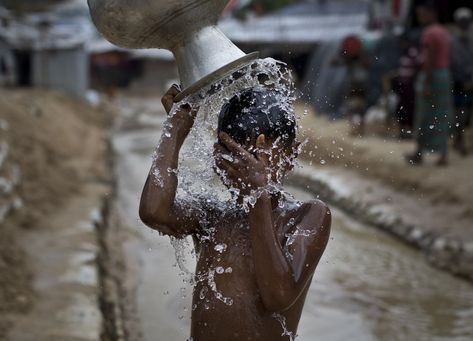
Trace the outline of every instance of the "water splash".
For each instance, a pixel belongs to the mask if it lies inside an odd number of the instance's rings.
[[[174,237],[170,237],[170,241],[175,251],[175,254],[177,265],[181,271],[181,275],[186,277],[191,284],[193,282],[194,272],[187,268],[186,259],[186,250],[191,249],[189,241],[186,239],[179,239]]]
[[[175,106],[175,109],[183,104],[188,104],[194,108],[199,108],[195,121],[194,126],[184,144],[180,154],[178,177],[179,182],[177,198],[213,198],[207,204],[219,205],[218,201],[227,202],[234,200],[234,196],[222,183],[219,176],[214,171],[213,143],[217,140],[216,131],[218,115],[222,107],[230,98],[248,88],[263,87],[274,90],[277,94],[281,107],[289,113],[293,113],[294,94],[291,75],[284,63],[268,58],[256,61],[242,69],[228,76],[217,83],[208,86],[185,100],[185,102]],[[206,208],[199,205],[200,210]],[[157,179],[159,184],[159,173]],[[165,131],[169,130],[165,126]],[[166,139],[166,134],[162,137]]]
[[[191,204],[199,219],[200,225],[206,232],[201,238],[207,238],[212,241],[215,230],[209,212],[214,211],[224,212],[228,210],[249,212],[251,206],[255,205],[257,200],[265,190],[275,193],[282,193],[282,188],[278,183],[284,175],[282,171],[278,171],[276,184],[270,181],[266,188],[251,190],[249,195],[245,196],[240,207],[236,200],[239,194],[239,190],[235,188],[229,188],[230,182],[226,176],[221,170],[215,167],[214,154],[214,144],[217,140],[216,129],[218,125],[218,116],[224,104],[228,102],[231,98],[247,89],[263,87],[272,91],[275,95],[278,101],[277,105],[294,118],[294,102],[295,98],[292,77],[286,65],[271,58],[258,60],[226,77],[217,83],[208,86],[174,106],[170,116],[183,104],[188,104],[194,109],[198,108],[194,124],[180,152],[178,170],[168,170],[168,174],[161,174],[154,172],[154,180],[158,185],[163,183],[163,178],[171,173],[178,174],[178,186],[176,200],[184,200]],[[195,285],[199,283],[203,285],[199,293],[199,298],[208,304],[207,295],[211,294],[227,305],[233,305],[233,299],[224,295],[217,287],[215,280],[215,276],[225,276],[233,271],[231,267],[219,266],[203,270],[196,274],[189,270],[186,261],[186,252],[191,252],[187,240],[171,238],[171,242],[176,251],[177,263],[186,281]],[[227,251],[227,245],[220,243],[215,246],[215,251],[221,254]],[[282,169],[283,163],[294,163],[294,158],[281,158],[277,169]],[[165,139],[169,138],[170,127],[165,125],[161,143],[165,143]],[[271,110],[270,106],[263,110]]]
[[[297,337],[297,335],[287,329],[286,318],[282,315],[277,313],[273,313],[272,316],[274,318],[279,322],[283,330],[281,336],[288,336],[291,341],[295,341],[295,340]]]

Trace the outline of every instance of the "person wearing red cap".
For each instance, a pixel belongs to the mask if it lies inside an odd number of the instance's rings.
[[[364,118],[367,108],[366,98],[369,76],[366,65],[366,61],[363,55],[363,45],[361,40],[356,36],[349,36],[344,39],[340,53],[344,64],[347,68],[348,76],[348,89],[346,97],[345,108],[346,113],[350,120],[351,130],[351,135],[356,136],[362,136],[364,133]]]

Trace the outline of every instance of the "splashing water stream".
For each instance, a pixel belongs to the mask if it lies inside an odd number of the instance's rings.
[[[270,89],[277,95],[278,103],[289,115],[293,115],[293,105],[294,99],[292,77],[285,65],[270,58],[256,61],[242,69],[237,71],[218,82],[203,89],[181,103],[175,105],[170,115],[173,115],[177,108],[184,104],[188,104],[193,108],[198,108],[194,125],[181,150],[178,170],[168,169],[168,173],[174,172],[178,175],[178,187],[176,200],[192,201],[193,208],[197,210],[201,226],[212,232],[213,227],[208,216],[208,207],[218,207],[224,210],[237,207],[236,199],[238,192],[236,188],[227,189],[219,177],[223,175],[223,182],[228,183],[224,174],[220,171],[215,172],[214,153],[214,144],[217,140],[216,131],[218,115],[224,105],[234,96],[249,88],[265,88]],[[234,304],[232,298],[226,297],[218,290],[214,278],[229,272],[231,268],[225,269],[220,267],[208,269],[207,273],[195,275],[185,263],[186,239],[171,238],[171,243],[174,248],[177,262],[185,281],[189,283],[206,282],[207,286],[217,299],[228,305]],[[245,197],[241,209],[248,213],[250,205],[254,206],[262,190],[251,190],[251,194]],[[162,187],[164,175],[156,169],[153,174],[157,185]],[[169,132],[170,127],[168,122],[164,127],[161,143],[171,136]],[[272,191],[282,191],[277,184],[271,184],[267,187]],[[225,253],[227,246],[219,244],[217,248],[219,253]],[[204,298],[207,292],[201,292],[199,297]],[[269,112],[270,106],[262,109]],[[277,176],[282,177],[282,172]],[[156,160],[155,154],[152,160]]]
[[[291,341],[293,341],[296,339],[297,335],[294,333],[288,330],[286,326],[286,318],[282,315],[277,313],[273,313],[272,315],[280,324],[282,328],[282,332],[281,336],[287,336],[289,337]]]

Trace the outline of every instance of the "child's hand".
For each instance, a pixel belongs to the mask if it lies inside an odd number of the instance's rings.
[[[181,127],[188,130],[192,127],[196,115],[197,109],[191,108],[189,104],[186,103],[181,105],[177,110],[173,110],[173,106],[175,105],[174,98],[180,93],[180,89],[179,85],[175,84],[164,94],[161,100],[165,110],[169,114],[173,114],[169,118],[177,127]]]
[[[267,185],[270,177],[268,154],[264,149],[265,138],[264,135],[260,135],[257,140],[256,147],[256,152],[254,156],[237,143],[227,134],[222,132],[220,135],[221,144],[215,145],[216,153],[215,157],[217,166],[226,173],[234,186],[241,190],[243,194],[247,194],[252,190],[263,187]]]
[[[170,88],[163,96],[161,100],[162,103],[167,114],[168,113],[169,114],[174,104],[174,99],[180,92],[180,86],[176,84],[173,84]]]

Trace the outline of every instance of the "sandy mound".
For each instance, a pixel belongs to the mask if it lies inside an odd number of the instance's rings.
[[[2,321],[2,312],[21,312],[27,310],[32,300],[32,293],[30,287],[30,277],[24,252],[17,247],[15,240],[21,237],[22,230],[26,228],[37,228],[39,222],[43,222],[75,194],[79,192],[84,181],[105,181],[109,178],[105,171],[106,139],[104,129],[109,123],[103,112],[94,109],[82,102],[58,93],[35,90],[9,90],[0,92],[0,232],[1,236],[0,241],[0,339],[6,327],[6,321]]]
[[[309,139],[303,157],[308,160],[323,165],[332,165],[355,170],[365,177],[378,179],[395,189],[410,193],[420,200],[429,200],[434,203],[448,203],[462,206],[463,216],[473,219],[473,178],[470,173],[473,168],[473,155],[462,158],[452,151],[450,155],[450,166],[441,168],[434,165],[435,158],[428,158],[423,166],[408,166],[404,160],[404,154],[413,152],[415,146],[413,141],[400,141],[391,137],[384,137],[374,134],[362,138],[349,136],[348,122],[344,120],[330,121],[324,117],[316,116],[313,112],[309,112],[301,118],[303,136]],[[469,129],[466,138],[470,145],[469,150],[473,150],[473,129]],[[302,105],[298,111],[302,113],[304,109]]]

